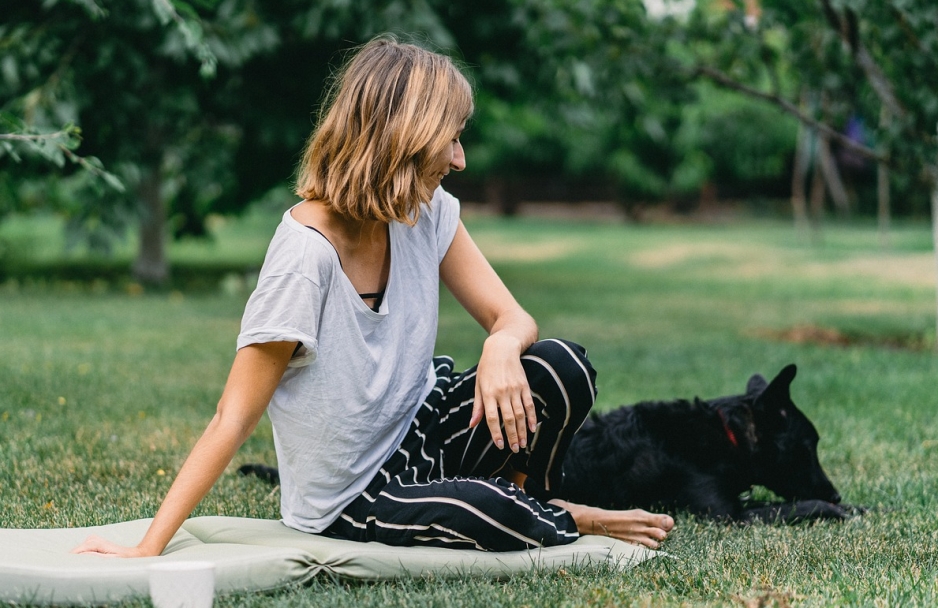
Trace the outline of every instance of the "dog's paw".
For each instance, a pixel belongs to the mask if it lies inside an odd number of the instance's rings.
[[[803,520],[809,521],[816,519],[841,520],[851,519],[866,513],[868,509],[864,507],[857,506],[839,503],[837,504],[819,500],[812,500],[808,501],[800,501],[796,510],[801,512]]]
[[[856,517],[864,515],[870,511],[870,507],[863,506],[859,505],[855,505],[845,504],[841,503],[841,504],[836,505],[846,512],[846,518]]]
[[[264,481],[268,482],[272,485],[279,485],[279,469],[258,463],[249,463],[238,468],[238,473],[245,476],[253,475]]]
[[[858,509],[863,509],[847,505],[836,504],[821,500],[813,499],[779,503],[763,503],[758,507],[751,507],[755,503],[751,502],[746,504],[750,507],[745,510],[741,519],[745,522],[751,523],[757,521],[765,523],[786,524],[794,524],[819,520],[831,520],[840,521],[852,518],[859,514]]]

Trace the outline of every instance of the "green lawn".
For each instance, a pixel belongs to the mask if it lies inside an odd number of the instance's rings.
[[[673,558],[652,560],[623,575],[599,569],[521,576],[506,583],[471,580],[339,585],[328,581],[271,595],[239,595],[222,598],[217,605],[363,606],[744,605],[935,605],[938,601],[938,357],[934,352],[935,266],[927,224],[896,226],[891,250],[883,251],[872,226],[828,227],[821,245],[809,245],[785,223],[765,221],[703,226],[620,225],[608,222],[472,218],[466,224],[522,304],[539,320],[542,336],[562,336],[585,344],[599,373],[599,409],[648,398],[707,397],[742,391],[750,373],[773,374],[790,361],[800,366],[792,397],[819,427],[821,461],[847,502],[871,506],[869,514],[851,521],[786,527],[713,525],[682,517],[666,548]],[[209,289],[144,293],[126,282],[7,280],[0,288],[0,527],[86,526],[151,516],[185,456],[211,416],[227,372],[250,279],[238,274]],[[279,496],[257,480],[240,478],[233,469],[246,461],[274,461],[269,424],[264,421],[196,513],[278,518]],[[277,217],[256,213],[240,221],[218,222],[214,244],[187,243],[172,250],[177,262],[257,266]],[[470,366],[480,351],[482,332],[448,295],[443,298],[438,352],[453,354],[459,366]],[[51,222],[0,227],[19,248],[19,261],[62,256],[53,247],[24,246],[56,233]],[[849,342],[847,346],[781,339],[825,334]]]

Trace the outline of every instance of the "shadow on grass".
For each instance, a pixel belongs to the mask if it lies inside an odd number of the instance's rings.
[[[14,282],[22,286],[55,286],[65,284],[95,290],[113,288],[124,289],[140,282],[134,277],[129,262],[98,260],[91,261],[81,260],[77,261],[57,261],[53,263],[19,263],[15,265],[0,265],[0,283]],[[182,262],[173,263],[169,280],[163,285],[146,285],[148,290],[176,290],[190,292],[214,292],[231,280],[250,283],[255,280],[259,269],[256,265],[219,262],[204,263]]]
[[[927,351],[935,349],[935,337],[930,334],[911,332],[879,333],[842,330],[810,324],[803,324],[781,330],[763,329],[752,332],[758,337],[798,344],[816,344],[846,347],[863,346],[914,351]]]

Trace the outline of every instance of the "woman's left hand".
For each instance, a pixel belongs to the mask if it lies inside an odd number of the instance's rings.
[[[508,334],[499,332],[491,335],[485,342],[477,370],[474,405],[469,427],[477,426],[484,416],[496,447],[503,449],[506,441],[511,450],[516,453],[527,446],[527,432],[535,432],[537,421],[535,407],[528,382],[520,360],[522,345],[518,339]]]

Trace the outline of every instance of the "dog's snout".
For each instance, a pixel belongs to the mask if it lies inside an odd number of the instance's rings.
[[[839,504],[841,501],[841,497],[839,493],[835,491],[829,500],[829,502],[833,503],[834,504]]]

